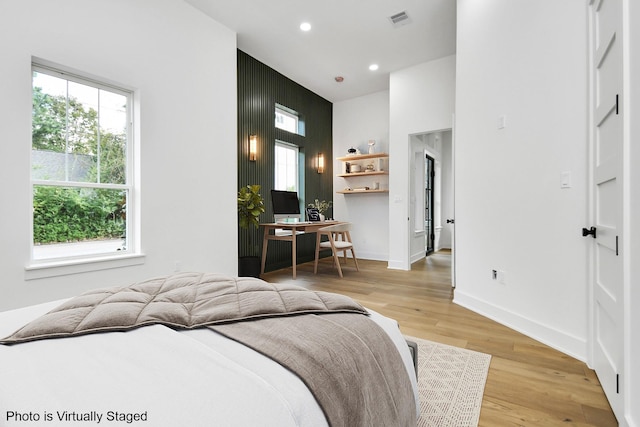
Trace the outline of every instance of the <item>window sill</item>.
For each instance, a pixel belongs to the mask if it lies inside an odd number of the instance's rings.
[[[113,256],[99,256],[91,258],[81,259],[70,259],[51,261],[34,262],[25,267],[25,280],[31,280],[97,271],[102,270],[140,265],[145,262],[145,254],[124,254]]]

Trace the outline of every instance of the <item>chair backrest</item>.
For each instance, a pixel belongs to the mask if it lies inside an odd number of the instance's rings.
[[[341,224],[337,224],[324,227],[318,229],[319,232],[330,233],[343,232],[350,231],[351,227],[351,223],[339,223]]]
[[[347,242],[351,243],[351,238],[349,232],[351,228],[351,223],[342,223],[338,224],[327,226],[318,229],[318,238],[322,235],[327,235],[330,241],[340,241]]]

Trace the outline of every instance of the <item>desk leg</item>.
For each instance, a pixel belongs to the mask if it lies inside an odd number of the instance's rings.
[[[269,228],[264,226],[263,245],[261,264],[261,275],[264,274],[266,259],[268,240]]]
[[[296,267],[297,259],[296,261],[297,254],[297,250],[296,246],[297,240],[297,235],[295,229],[294,229],[292,233],[292,261],[293,279],[296,279]]]

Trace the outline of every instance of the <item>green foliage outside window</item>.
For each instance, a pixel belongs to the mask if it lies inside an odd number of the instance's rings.
[[[125,234],[125,198],[121,191],[115,190],[75,188],[36,186],[34,190],[34,243],[68,242],[121,237]]]

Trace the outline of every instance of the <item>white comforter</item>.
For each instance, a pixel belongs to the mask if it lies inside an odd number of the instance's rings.
[[[282,366],[250,349],[207,328],[188,331],[176,331],[161,325],[153,325],[126,332],[110,332],[70,338],[44,340],[10,346],[0,345],[0,426],[104,425],[181,426],[327,426],[325,417],[312,395],[300,379]],[[31,320],[59,305],[61,301],[0,313],[0,337],[5,337]],[[388,333],[398,348],[413,385],[417,409],[419,405],[414,369],[408,348],[395,322],[371,310],[372,319]]]

